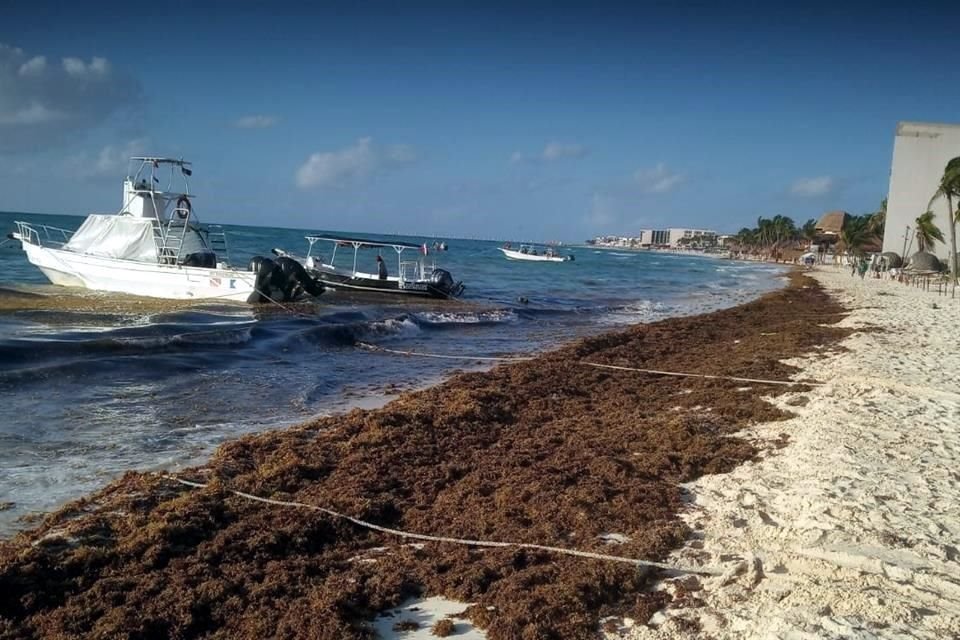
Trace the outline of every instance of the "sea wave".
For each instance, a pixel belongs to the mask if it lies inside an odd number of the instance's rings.
[[[485,311],[455,312],[426,312],[413,314],[413,318],[417,324],[423,328],[437,329],[450,328],[456,328],[460,325],[492,325],[515,322],[520,318],[514,309],[494,309]]]
[[[664,316],[670,312],[671,307],[659,301],[645,299],[622,305],[608,307],[605,312],[599,319],[600,323],[606,325],[616,325],[633,324],[643,322],[648,322],[656,318]]]

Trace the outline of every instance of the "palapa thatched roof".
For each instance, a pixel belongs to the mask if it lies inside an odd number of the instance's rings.
[[[882,256],[886,261],[888,268],[897,268],[902,267],[903,261],[900,255],[895,252],[882,252]]]
[[[849,214],[843,211],[838,210],[826,213],[821,217],[816,226],[816,233],[819,235],[830,235],[839,236]]]
[[[942,268],[939,259],[934,254],[924,251],[922,252],[917,252],[911,256],[908,262],[907,268],[916,271],[935,271],[939,272]]]

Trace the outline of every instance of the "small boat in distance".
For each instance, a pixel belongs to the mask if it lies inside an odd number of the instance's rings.
[[[518,249],[513,249],[510,243],[506,243],[499,249],[508,260],[546,262],[566,262],[575,260],[573,254],[560,255],[553,247],[549,246],[538,251],[537,246],[530,244],[521,244]]]
[[[419,245],[405,242],[334,236],[306,236],[309,246],[308,254],[302,261],[308,273],[330,289],[394,294],[445,299],[458,297],[465,288],[462,282],[456,281],[447,270],[438,268],[435,260],[426,258],[430,252],[426,243]],[[330,247],[329,253],[323,254],[315,253],[316,243],[323,243]],[[396,262],[389,260],[393,256],[381,256],[382,250],[392,250],[396,255]],[[376,255],[362,255],[362,250],[376,250]],[[278,249],[274,249],[277,255],[289,255]],[[390,273],[393,268],[390,264],[396,264],[396,272]]]
[[[226,236],[221,227],[200,224],[194,212],[188,179],[192,174],[191,163],[180,159],[156,157],[133,157],[123,184],[123,204],[115,214],[90,214],[76,231],[16,220],[17,231],[8,236],[19,241],[29,262],[38,267],[53,284],[166,299],[210,299],[255,302],[296,300],[306,293],[315,296],[323,292],[323,285],[308,276],[301,265],[288,261],[254,258],[247,272],[234,268],[229,263]],[[169,168],[169,177],[165,187],[161,187],[161,171]]]

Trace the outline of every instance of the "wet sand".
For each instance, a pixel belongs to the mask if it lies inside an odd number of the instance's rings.
[[[228,489],[326,507],[379,525],[426,534],[550,545],[660,561],[692,535],[679,515],[685,508],[685,483],[707,474],[727,472],[790,438],[748,440],[732,435],[750,424],[786,419],[790,412],[765,400],[797,388],[708,379],[665,377],[582,366],[583,360],[631,367],[784,380],[799,370],[780,361],[815,351],[826,353],[853,330],[834,326],[845,311],[812,280],[796,274],[790,287],[743,306],[699,316],[672,319],[576,342],[529,361],[458,375],[430,389],[406,393],[384,407],[321,419],[298,427],[246,437],[220,447],[207,465],[179,475],[211,484],[205,489],[190,489],[153,474],[129,473],[93,496],[66,506],[0,548],[0,637],[370,638],[372,617],[414,595],[438,595],[475,604],[466,614],[492,638],[594,638],[604,616],[629,617],[642,623],[671,599],[667,591],[651,591],[661,573],[628,565],[515,548],[483,549],[440,543],[417,545],[313,511],[248,502],[229,493]]]

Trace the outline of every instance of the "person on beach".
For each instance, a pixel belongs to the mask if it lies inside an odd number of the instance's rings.
[[[387,268],[385,263],[381,256],[377,254],[376,261],[377,261],[378,275],[379,279],[386,280],[388,276]]]

